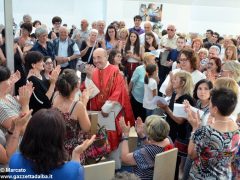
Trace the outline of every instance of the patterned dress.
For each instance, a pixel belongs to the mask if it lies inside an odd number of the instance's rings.
[[[232,132],[226,132],[222,133],[216,130],[209,126],[203,126],[197,130],[192,137],[198,156],[194,161],[192,167],[190,171],[190,179],[212,179],[227,180],[232,178],[231,164],[234,160],[234,157],[238,150],[240,142],[240,129]]]
[[[63,114],[65,123],[66,125],[66,135],[64,141],[64,146],[67,151],[69,156],[69,160],[71,159],[72,153],[72,152],[76,146],[80,145],[87,137],[86,138],[86,133],[85,133],[82,131],[78,120],[71,119],[71,113],[68,112],[64,113],[60,111]],[[85,162],[85,154],[81,154],[80,158],[81,164],[84,164]]]

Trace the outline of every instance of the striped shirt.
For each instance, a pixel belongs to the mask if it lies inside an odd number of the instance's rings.
[[[142,179],[140,180],[152,180],[153,178],[154,166],[155,160],[155,156],[160,153],[163,152],[164,152],[164,148],[153,144],[147,144],[149,145],[144,145],[143,147],[135,151],[134,150],[133,156],[136,162],[136,166],[137,165],[134,169],[134,173]]]
[[[8,101],[1,99],[0,100],[0,124],[3,124],[4,121],[12,117],[17,116],[18,116],[21,110],[21,106],[15,98],[9,94],[5,96]]]

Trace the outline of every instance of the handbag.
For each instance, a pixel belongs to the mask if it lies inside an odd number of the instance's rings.
[[[98,131],[97,131],[95,140],[91,146],[85,151],[85,164],[91,164],[98,163],[103,157],[111,152],[110,143],[109,145],[107,131],[105,127],[106,126],[102,126],[98,125]]]

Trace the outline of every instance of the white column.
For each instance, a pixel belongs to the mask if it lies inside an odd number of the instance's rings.
[[[6,53],[7,65],[11,71],[12,73],[14,70],[14,61],[13,44],[13,23],[12,6],[12,0],[4,0],[4,8],[5,26],[5,31]]]

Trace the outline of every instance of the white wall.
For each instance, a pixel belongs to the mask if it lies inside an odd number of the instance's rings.
[[[63,19],[63,23],[67,23],[69,27],[74,24],[80,27],[80,23],[81,19],[86,18],[91,22],[95,20],[105,19],[105,12],[106,12],[105,8],[106,0],[37,0],[12,0],[13,4],[13,17],[18,25],[22,20],[22,16],[25,14],[30,14],[33,20],[39,20],[45,24],[49,27],[52,27],[51,20],[53,16],[59,16]],[[4,24],[4,17],[3,0],[0,0],[0,24]]]
[[[183,0],[154,0],[150,1],[138,0],[60,0],[43,0],[39,1],[33,0],[13,0],[13,15],[16,23],[19,24],[24,14],[31,14],[34,20],[38,19],[51,27],[51,20],[53,16],[59,15],[63,19],[63,23],[67,23],[69,26],[75,24],[79,27],[81,19],[86,18],[91,22],[95,20],[103,19],[107,21],[107,24],[115,20],[124,20],[129,28],[133,26],[133,17],[138,14],[139,6],[142,3],[154,2],[158,4],[163,3],[163,19],[162,23],[166,27],[170,22],[176,25],[178,32],[197,32],[202,34],[209,28],[220,33],[221,35],[226,34],[234,34],[232,35],[240,34],[240,25],[239,21],[240,17],[240,1],[234,0]],[[4,24],[4,17],[3,0],[0,0],[0,24]]]
[[[234,7],[233,1],[225,1],[229,3],[224,5],[224,1],[222,1],[218,4],[219,0],[211,0],[210,6],[203,5],[204,3],[197,1],[192,0],[192,3],[185,4],[187,3],[176,4],[176,2],[172,3],[163,2],[163,7],[162,22],[165,29],[168,24],[175,24],[178,32],[182,32],[186,33],[191,32],[197,32],[201,34],[205,33],[206,29],[212,29],[218,32],[222,35],[227,34],[225,35],[234,34],[232,35],[240,34],[240,25],[239,21],[240,15],[239,7],[239,2],[234,1],[236,6]],[[108,17],[107,22],[109,23],[114,20],[124,20],[129,27],[133,26],[133,16],[138,14],[139,5],[143,3],[149,3],[149,1],[125,0],[108,0],[107,17]],[[157,4],[161,4],[162,1],[153,1]]]

